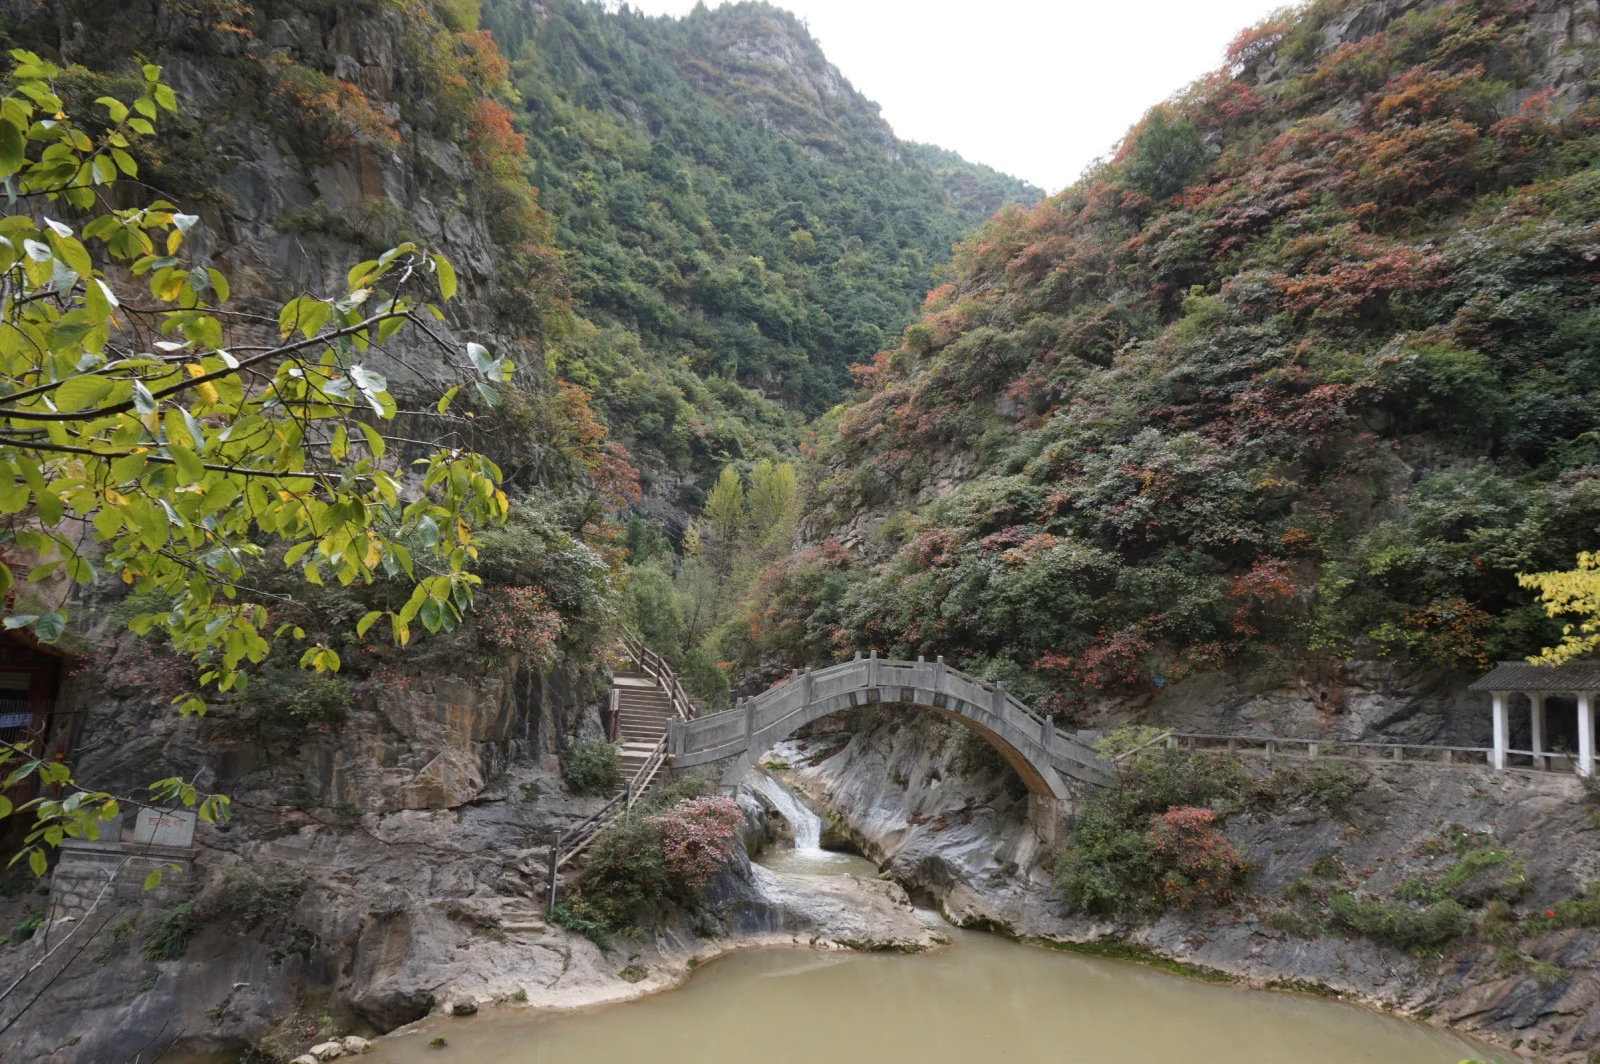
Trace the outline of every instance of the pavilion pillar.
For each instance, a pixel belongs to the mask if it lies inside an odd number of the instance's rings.
[[[1533,767],[1541,770],[1549,767],[1544,756],[1544,746],[1546,730],[1546,695],[1543,691],[1527,692],[1530,703],[1530,725],[1531,749],[1533,756]]]
[[[1595,724],[1595,691],[1580,691],[1576,693],[1577,699],[1578,742],[1579,748],[1578,771],[1581,775],[1588,776],[1593,774],[1594,766]]]
[[[1493,743],[1490,758],[1490,763],[1493,770],[1500,771],[1506,768],[1509,730],[1508,723],[1508,691],[1498,690],[1492,692]]]

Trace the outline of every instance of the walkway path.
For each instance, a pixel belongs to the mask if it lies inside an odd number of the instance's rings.
[[[735,785],[765,751],[811,721],[849,708],[877,704],[917,705],[956,720],[986,738],[1011,764],[1035,798],[1056,804],[1072,797],[1068,779],[1094,785],[1109,784],[1114,767],[1005,691],[1003,683],[986,683],[946,665],[942,657],[933,662],[878,659],[874,654],[820,670],[793,673],[787,680],[755,697],[740,699],[734,709],[692,720],[674,721],[669,728],[668,748],[677,769],[725,761],[722,779],[725,785]]]

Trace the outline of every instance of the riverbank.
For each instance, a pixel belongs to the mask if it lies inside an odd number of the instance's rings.
[[[1146,923],[1067,914],[1048,876],[1050,849],[1025,823],[1024,796],[1002,770],[973,752],[929,714],[863,717],[778,748],[768,758],[786,782],[805,792],[831,819],[833,835],[873,860],[921,902],[935,905],[953,922],[1039,942],[1147,957],[1252,987],[1311,991],[1470,1034],[1535,1060],[1584,1061],[1600,1039],[1600,987],[1591,964],[1600,940],[1591,926],[1548,927],[1538,918],[1577,897],[1600,871],[1595,829],[1576,782],[1569,778],[1492,775],[1472,767],[1351,765],[1352,790],[1339,812],[1305,805],[1227,818],[1227,837],[1259,867],[1248,897],[1226,909],[1174,911]],[[1430,951],[1401,949],[1301,918],[1296,897],[1337,890],[1381,900],[1439,880],[1455,860],[1452,838],[1479,840],[1499,856],[1462,887],[1475,930]],[[1488,902],[1498,902],[1530,932],[1483,931]]]
[[[1195,982],[1112,960],[1049,953],[978,932],[949,929],[953,944],[929,955],[906,956],[841,952],[743,951],[698,968],[684,989],[623,1005],[556,1013],[501,1009],[466,1018],[437,1016],[377,1042],[371,1064],[522,1064],[528,1060],[625,1060],[645,1057],[663,1064],[733,1060],[757,1055],[771,1064],[809,1064],[819,1059],[851,1064],[900,1059],[949,1064],[966,1061],[1051,1059],[1065,1055],[1133,1064],[1159,1064],[1178,1059],[1204,1064],[1340,1064],[1359,1059],[1447,1064],[1484,1053],[1482,1046],[1415,1024],[1300,995],[1252,993]]]

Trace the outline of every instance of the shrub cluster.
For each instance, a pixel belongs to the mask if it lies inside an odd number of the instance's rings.
[[[1420,3],[1375,19],[1359,41],[1324,50],[1322,33],[1355,9],[1354,0],[1319,0],[1282,19],[1280,32],[1241,37],[1242,57],[1149,112],[1109,162],[1031,210],[1004,210],[959,248],[947,284],[930,293],[922,320],[860,371],[866,394],[817,434],[819,528],[845,527],[863,504],[894,511],[842,579],[813,565],[779,574],[791,587],[762,595],[794,600],[806,622],[752,633],[752,653],[869,649],[897,658],[945,653],[961,668],[1005,659],[1053,690],[1061,708],[1227,666],[1273,678],[1290,663],[1382,658],[1411,667],[1477,669],[1487,660],[1531,655],[1561,635],[1514,574],[1570,567],[1600,518],[1600,415],[1590,383],[1600,376],[1599,303],[1586,256],[1600,215],[1600,103],[1564,104],[1541,85],[1525,45],[1539,16],[1525,3]],[[970,454],[977,467],[956,489],[935,492],[937,454]],[[1439,456],[1413,477],[1408,453]]]
[[[145,938],[141,952],[145,959],[155,961],[176,959],[184,954],[193,936],[209,924],[227,921],[235,931],[242,933],[289,915],[309,884],[299,872],[283,869],[260,871],[233,867],[228,869],[221,881],[212,885],[197,898],[179,904],[158,917]]]
[[[563,776],[573,794],[589,796],[611,795],[623,782],[618,757],[617,746],[602,739],[592,739],[573,744],[562,763]]]
[[[1251,869],[1218,828],[1213,803],[1228,808],[1250,791],[1251,777],[1235,760],[1162,753],[1126,765],[1114,787],[1088,801],[1077,817],[1071,842],[1056,857],[1053,882],[1069,906],[1100,915],[1154,914],[1171,905],[1189,907],[1229,903]]]
[[[1340,892],[1329,897],[1328,908],[1333,922],[1338,926],[1399,949],[1409,950],[1441,946],[1466,934],[1472,928],[1472,920],[1463,906],[1451,898],[1436,902],[1421,908]]]
[[[743,817],[734,801],[723,797],[678,797],[680,790],[661,797],[674,800],[669,804],[644,803],[599,834],[588,849],[575,894],[557,909],[557,922],[604,945],[607,933],[633,933],[656,924],[672,907],[690,907],[698,902],[701,891],[734,854]]]

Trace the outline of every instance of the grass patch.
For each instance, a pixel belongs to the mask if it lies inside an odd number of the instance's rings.
[[[1118,941],[1073,942],[1041,938],[1020,938],[1024,943],[1058,951],[1136,963],[1178,975],[1210,983],[1226,984],[1237,982],[1235,977],[1220,970],[1187,963],[1163,956],[1142,946]]]
[[[1291,980],[1270,980],[1265,985],[1264,989],[1297,993],[1327,998],[1334,998],[1340,996],[1339,992],[1324,984],[1311,981],[1289,979]]]
[[[1262,924],[1275,930],[1306,938],[1318,938],[1325,932],[1324,926],[1312,916],[1290,907],[1280,907],[1267,912],[1262,918]]]
[[[1505,975],[1522,975],[1534,977],[1539,986],[1548,988],[1562,981],[1565,977],[1565,972],[1558,966],[1550,962],[1538,959],[1511,948],[1503,948],[1497,958],[1496,971]]]
[[[206,924],[226,921],[236,932],[250,931],[260,924],[284,917],[294,908],[306,888],[307,882],[299,873],[280,870],[263,874],[237,866],[229,869],[221,881],[194,900],[181,903],[160,916],[145,938],[141,953],[147,960],[160,961],[176,959],[184,954],[192,937]]]
[[[177,959],[184,954],[190,941],[205,921],[196,911],[196,903],[186,902],[176,906],[160,916],[146,937],[141,952],[145,960],[156,962]]]
[[[1328,907],[1332,922],[1337,926],[1399,949],[1410,951],[1438,947],[1464,936],[1472,927],[1472,921],[1464,907],[1450,898],[1419,908],[1340,892],[1330,897]]]

